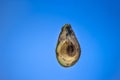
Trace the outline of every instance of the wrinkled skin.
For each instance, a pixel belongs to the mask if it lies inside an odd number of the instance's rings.
[[[56,50],[56,56],[58,61],[62,66],[67,67],[73,66],[78,60],[81,54],[81,51],[80,46],[76,37],[72,29],[70,24],[65,24],[62,28],[61,32],[59,36],[57,45]]]

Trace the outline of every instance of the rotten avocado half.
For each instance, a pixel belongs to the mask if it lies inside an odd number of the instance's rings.
[[[56,56],[58,61],[62,66],[67,67],[73,66],[79,59],[79,58],[81,54],[81,49],[78,41],[73,30],[72,29],[71,25],[69,24],[65,24],[62,28],[59,36],[56,48]]]

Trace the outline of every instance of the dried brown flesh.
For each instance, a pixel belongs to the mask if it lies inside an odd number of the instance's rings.
[[[73,66],[79,59],[80,55],[81,55],[81,51],[79,43],[75,35],[75,34],[72,29],[70,24],[65,24],[62,28],[61,32],[59,36],[57,45],[56,50],[56,56],[58,61],[62,66],[67,67]]]

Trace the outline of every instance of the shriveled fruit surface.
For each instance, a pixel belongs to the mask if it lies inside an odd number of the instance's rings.
[[[56,56],[58,61],[62,66],[67,67],[73,66],[79,59],[79,58],[81,54],[81,49],[78,41],[73,30],[72,29],[71,25],[69,24],[65,24],[62,28],[59,36],[56,48]]]

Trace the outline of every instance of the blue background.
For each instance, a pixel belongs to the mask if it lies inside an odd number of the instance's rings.
[[[38,0],[1,0],[0,3],[0,80],[120,80],[120,48],[120,35],[119,37],[120,31],[120,1],[112,0],[49,0],[51,1],[43,0],[44,1]],[[62,26],[67,23],[70,23],[76,35],[81,46],[82,51],[81,56],[79,60],[73,67],[67,68],[60,66],[56,59],[55,49],[58,37]]]

